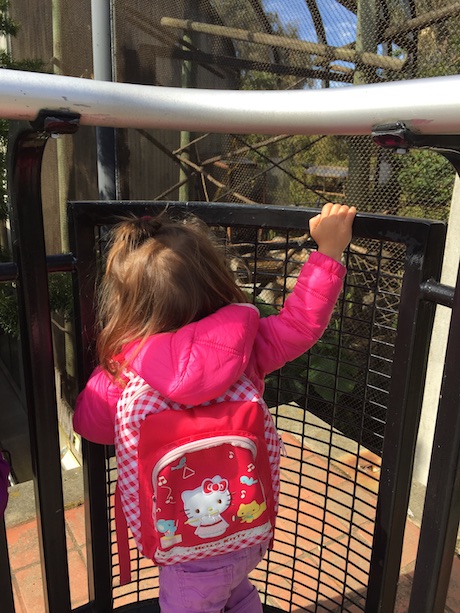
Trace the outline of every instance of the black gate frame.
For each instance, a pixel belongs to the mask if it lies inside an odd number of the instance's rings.
[[[460,378],[457,371],[460,355],[460,277],[455,290],[439,285],[439,279],[445,234],[444,225],[437,223],[359,214],[354,225],[354,235],[390,241],[396,236],[406,236],[407,258],[399,317],[397,343],[390,394],[393,419],[387,426],[372,560],[366,611],[392,612],[397,583],[429,342],[436,302],[453,308],[438,418],[410,608],[410,613],[441,613],[445,601],[460,512],[460,473],[459,469],[460,429]],[[33,459],[34,478],[46,607],[50,613],[66,613],[71,611],[57,427],[57,417],[47,277],[50,271],[74,271],[79,290],[79,318],[82,334],[79,343],[79,378],[82,386],[91,368],[92,289],[84,284],[92,259],[79,258],[79,253],[91,253],[94,245],[94,225],[105,223],[128,208],[142,215],[163,204],[110,202],[100,203],[74,203],[70,205],[71,254],[47,258],[45,253],[40,179],[43,150],[52,133],[71,133],[77,128],[78,118],[44,113],[37,125],[17,130],[11,165],[11,200],[14,237],[14,263],[0,266],[0,280],[17,280],[20,309],[20,324]],[[105,453],[101,446],[85,445],[85,498],[88,535],[89,603],[78,610],[102,613],[112,610],[110,568],[105,490]],[[253,207],[233,205],[180,203],[176,205],[199,214],[209,223],[306,228],[309,218],[317,211],[277,207]],[[0,599],[4,613],[14,613],[11,583],[8,572],[2,572]],[[9,569],[3,524],[0,531],[0,566]],[[122,610],[144,610],[142,604]]]

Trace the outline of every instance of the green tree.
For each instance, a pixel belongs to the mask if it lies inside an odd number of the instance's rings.
[[[452,193],[455,171],[449,162],[440,155],[429,151],[413,150],[402,157],[397,165],[397,183],[399,187],[399,214],[412,217],[425,217],[447,221]],[[416,53],[417,63],[414,74],[418,78],[434,77],[460,73],[460,17],[453,13],[447,19],[438,20],[434,19],[424,27],[414,31],[417,51]],[[447,3],[443,0],[415,0],[415,11],[417,16],[422,17],[428,13],[436,16],[436,11],[445,9]],[[398,14],[399,23],[403,23],[404,19],[402,15]]]
[[[427,217],[447,222],[454,181],[454,170],[448,161],[440,155],[433,152],[421,150],[414,150],[403,156],[401,167],[398,175],[398,179],[401,190],[401,204],[404,208],[405,215],[412,217]]]

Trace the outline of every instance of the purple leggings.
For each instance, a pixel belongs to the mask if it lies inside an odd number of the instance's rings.
[[[161,567],[159,579],[160,591],[159,598],[161,613],[262,613],[262,606],[257,590],[249,581],[248,575],[259,563],[265,555],[267,548],[267,544],[262,544],[238,551],[213,557],[186,563]]]

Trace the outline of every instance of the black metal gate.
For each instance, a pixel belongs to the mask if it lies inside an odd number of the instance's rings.
[[[345,254],[349,273],[329,329],[321,342],[303,357],[268,378],[266,395],[281,434],[289,435],[288,462],[284,465],[280,519],[274,547],[255,578],[267,611],[335,610],[323,603],[327,577],[333,575],[341,585],[335,604],[344,611],[391,612],[394,607],[430,339],[436,302],[452,307],[452,322],[441,403],[410,612],[443,611],[460,510],[458,491],[459,408],[460,390],[456,371],[459,354],[459,291],[438,284],[445,240],[445,225],[435,222],[360,214],[356,219],[352,244]],[[69,203],[71,254],[52,258],[45,256],[40,192],[40,168],[43,149],[52,128],[28,129],[18,136],[12,171],[15,263],[0,267],[1,280],[17,279],[21,314],[21,332],[35,474],[35,484],[46,607],[52,613],[71,612],[61,481],[47,277],[49,270],[72,270],[74,279],[79,380],[82,387],[93,366],[93,291],[104,244],[104,229],[128,212],[142,215],[155,213],[167,206],[172,215],[196,214],[215,229],[234,256],[241,282],[264,314],[279,308],[293,283],[301,263],[315,247],[305,230],[316,211],[307,209],[208,203],[78,202]],[[78,611],[157,610],[156,571],[138,558],[135,579],[127,588],[118,587],[118,561],[114,546],[112,498],[115,474],[111,449],[85,443],[84,464],[89,602]],[[4,613],[15,612],[10,577],[2,571],[0,600]],[[338,472],[348,480],[348,502],[338,498],[334,477]],[[315,503],[322,513],[322,521],[315,523],[304,501],[321,492]],[[9,567],[3,527],[0,542],[1,569]],[[369,477],[359,462],[368,457],[378,470]],[[365,526],[366,540],[356,539],[356,530]],[[330,534],[340,518],[340,533]],[[318,472],[317,457],[321,458],[323,470]]]

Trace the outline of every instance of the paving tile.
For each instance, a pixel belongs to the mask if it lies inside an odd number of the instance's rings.
[[[79,551],[69,551],[68,555],[69,575],[71,602],[73,608],[80,606],[88,602],[88,589],[87,570],[86,565]]]
[[[411,589],[413,577],[413,573],[408,573],[400,576],[397,590],[394,611],[394,613],[407,613],[409,605]]]
[[[78,506],[73,508],[72,508],[65,511],[65,520],[67,529],[71,534],[73,540],[78,547],[84,547],[86,543],[85,523],[84,512],[84,506]]]
[[[302,469],[301,486],[303,489],[303,497],[318,494],[325,494],[328,487],[338,487],[344,480],[343,476],[330,471],[330,464],[326,459],[316,455],[309,455],[302,464],[301,471]]]
[[[40,560],[38,539],[37,523],[36,520],[26,523],[7,529],[7,536],[9,553],[11,570],[13,571],[36,564],[39,564]]]
[[[299,610],[304,611],[315,610],[315,604],[317,612],[322,601],[323,606],[327,606],[329,611],[331,606],[334,606],[341,601],[341,597],[339,593],[333,586],[321,584],[319,580],[306,575],[303,575],[298,577],[298,581],[294,581],[293,588],[292,604],[295,611]]]
[[[19,590],[17,586],[17,581],[14,575],[12,576],[13,588],[13,595],[14,599],[15,613],[27,613],[27,612],[24,607],[23,603]]]
[[[368,521],[374,522],[375,518],[377,499],[373,493],[349,481],[343,481],[337,487],[331,486],[327,491],[327,508],[341,517],[354,525],[359,525]]]
[[[267,603],[284,611],[294,610],[298,613],[359,613],[364,610],[367,575],[374,531],[373,515],[375,493],[348,478],[344,479],[341,471],[329,473],[324,469],[325,459],[302,448],[296,437],[286,437],[290,456],[285,460],[287,467],[283,475],[280,515],[275,537],[275,550],[270,553],[270,574],[267,579],[267,563],[263,562],[251,577],[264,593],[267,587]],[[8,542],[12,568],[16,613],[41,613],[45,611],[39,560],[37,523],[33,521],[7,530]],[[86,572],[84,510],[82,506],[65,511],[72,607],[77,608],[88,601]],[[158,572],[149,561],[139,557],[131,541],[136,581],[128,586],[114,588],[116,607],[137,601],[140,592],[142,598],[157,597]],[[418,541],[419,528],[409,520],[406,527],[401,564],[402,572],[399,583],[394,613],[407,613]],[[445,612],[456,613],[460,610],[460,560],[455,557]],[[116,543],[113,543],[114,562],[116,562]],[[320,489],[327,479],[327,490]]]
[[[447,609],[455,613],[460,611],[460,558],[457,556],[455,556],[453,562],[450,580],[449,591],[447,596],[446,605]]]
[[[268,593],[279,602],[289,598],[289,592],[293,593],[292,599],[293,611],[311,611],[310,607],[319,599],[330,602],[336,602],[339,595],[338,585],[320,581],[320,572],[317,559],[306,555],[300,555],[282,560],[281,554],[277,553],[272,559],[275,564],[277,560],[283,562],[283,566],[271,567],[270,584],[268,588]]]
[[[365,599],[363,598],[360,603],[356,603],[349,599],[345,597],[343,604],[339,610],[332,612],[335,613],[363,613],[365,606]]]
[[[322,550],[322,568],[334,574],[336,579],[340,577],[340,581],[341,585],[357,591],[366,589],[368,580],[370,565],[370,551],[363,549],[359,552],[352,548],[350,543],[345,540],[342,542],[329,542]]]
[[[359,525],[359,527],[353,527],[352,532],[353,535],[364,543],[371,547],[373,542],[374,530],[375,526],[373,521],[368,521]]]
[[[299,448],[299,449],[304,447],[302,444],[301,440],[296,436],[289,432],[285,431],[281,432],[281,438],[284,444]]]
[[[300,498],[300,494],[301,492],[299,483],[300,479],[299,475],[292,474],[292,477],[283,473],[280,484],[280,501],[288,502],[289,506],[295,505],[296,501]]]
[[[44,594],[42,584],[42,577],[40,565],[36,563],[15,571],[15,578],[17,582],[19,594],[25,610],[28,613],[45,613]]]
[[[270,564],[272,569],[276,569],[280,566],[284,566],[287,568],[291,567],[296,551],[295,545],[284,539],[280,538],[279,532],[277,532],[274,544],[274,548],[269,553]]]
[[[407,520],[404,535],[401,563],[401,568],[404,573],[406,571],[408,566],[413,564],[416,558],[419,540],[420,528],[410,521]]]
[[[299,539],[300,544],[304,538],[311,542],[315,543],[319,546],[333,540],[340,540],[345,534],[342,523],[336,518],[327,512],[323,507],[321,499],[317,497],[303,502],[300,509],[301,512],[299,516],[300,524],[298,531]]]
[[[360,448],[359,455],[346,453],[341,457],[333,459],[331,463],[331,471],[337,470],[346,475],[348,479],[357,483],[362,486],[367,488],[377,494],[379,483],[381,462],[381,458],[369,450],[364,448]]]

